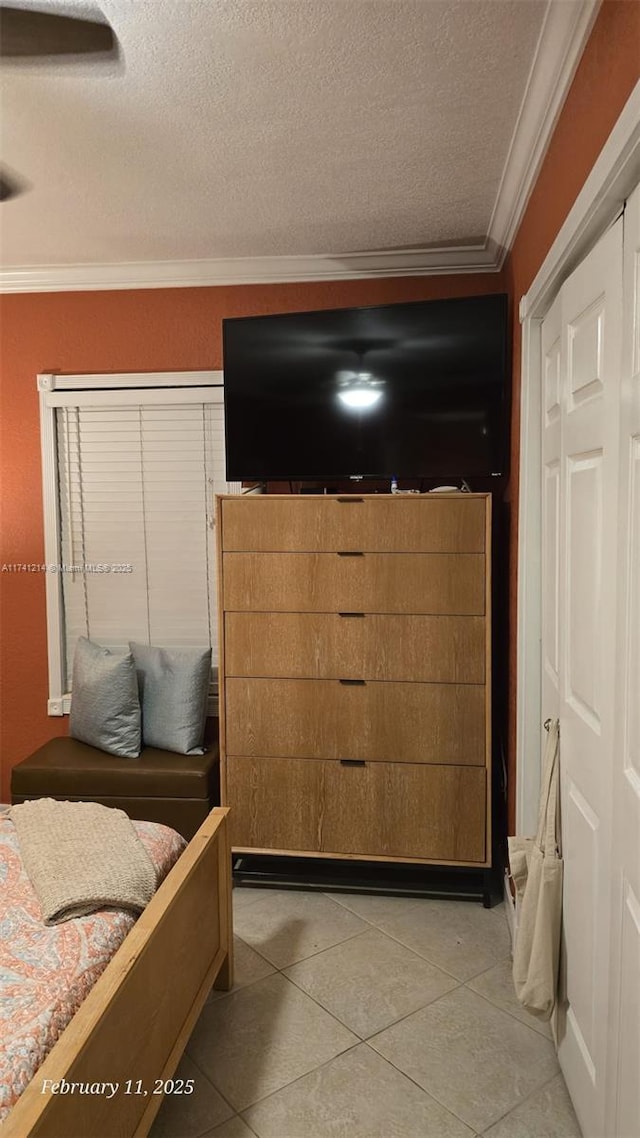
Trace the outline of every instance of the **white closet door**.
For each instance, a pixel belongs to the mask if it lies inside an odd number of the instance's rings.
[[[546,317],[542,329],[542,542],[543,546],[542,573],[543,604],[542,609],[542,671],[541,694],[544,717],[560,718],[559,588],[560,584],[560,507],[562,363],[561,358],[561,296],[558,296]]]
[[[615,688],[615,742],[613,772],[612,914],[610,1029],[610,1070],[606,1133],[624,1138],[640,1135],[640,186],[628,201],[624,219],[623,340],[620,412],[620,491],[618,559],[618,646]]]
[[[545,520],[543,557],[549,583],[542,602],[547,678],[557,652],[557,681],[543,680],[543,716],[559,714],[561,727],[561,799],[564,866],[563,973],[565,989],[558,1020],[560,1062],[586,1138],[602,1138],[604,1132],[610,937],[612,788],[616,643],[616,586],[622,277],[622,221],[612,227],[562,287],[558,309],[551,309],[546,339],[549,350],[550,393],[543,402],[543,434],[549,446],[545,455]],[[556,406],[554,402],[555,374],[551,362],[559,330],[560,342]],[[551,582],[557,579],[557,594]]]

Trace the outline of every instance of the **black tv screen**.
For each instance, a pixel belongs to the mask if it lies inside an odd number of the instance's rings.
[[[457,299],[228,319],[223,321],[223,335],[227,479],[232,480],[321,480],[357,477],[413,479],[467,479],[504,474],[506,457],[508,364],[507,295],[496,294]]]

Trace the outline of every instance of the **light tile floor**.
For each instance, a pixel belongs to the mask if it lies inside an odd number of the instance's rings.
[[[502,905],[488,911],[473,903],[240,888],[234,890],[235,986],[231,993],[212,992],[191,1037],[178,1076],[195,1080],[194,1095],[165,1100],[152,1131],[152,1138],[430,1138],[578,1138],[581,1133],[559,1070],[548,1026],[529,1016],[514,999],[510,976],[509,937]]]

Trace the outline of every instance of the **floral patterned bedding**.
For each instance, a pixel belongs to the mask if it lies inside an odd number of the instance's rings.
[[[21,862],[15,829],[7,814],[0,815],[0,1123],[8,1113],[134,924],[136,915],[121,910],[104,909],[50,928],[42,923],[39,904]],[[165,877],[186,846],[184,839],[173,830],[155,823],[135,822],[134,826],[156,868],[158,883]]]

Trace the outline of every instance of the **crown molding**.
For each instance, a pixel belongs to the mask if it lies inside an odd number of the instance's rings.
[[[160,261],[11,267],[0,268],[0,293],[123,290],[309,282],[475,273],[499,273],[517,232],[554,129],[602,0],[584,0],[568,3],[564,0],[549,1],[485,241],[474,244],[346,253],[179,261]]]
[[[497,268],[501,268],[517,232],[559,116],[603,0],[583,0],[579,3],[567,3],[562,0],[551,0],[547,9],[504,169],[488,231],[488,238],[500,251]]]
[[[283,256],[248,258],[225,258],[208,260],[131,262],[84,265],[55,265],[0,269],[0,293],[194,287],[376,278],[488,272],[498,272],[496,253],[490,243],[464,246],[407,250],[388,250],[331,255]]]
[[[566,278],[587,254],[599,238],[624,210],[625,201],[640,181],[640,82],[639,78],[595,163],[525,296],[520,299],[519,311],[520,321],[543,318],[562,280]]]

